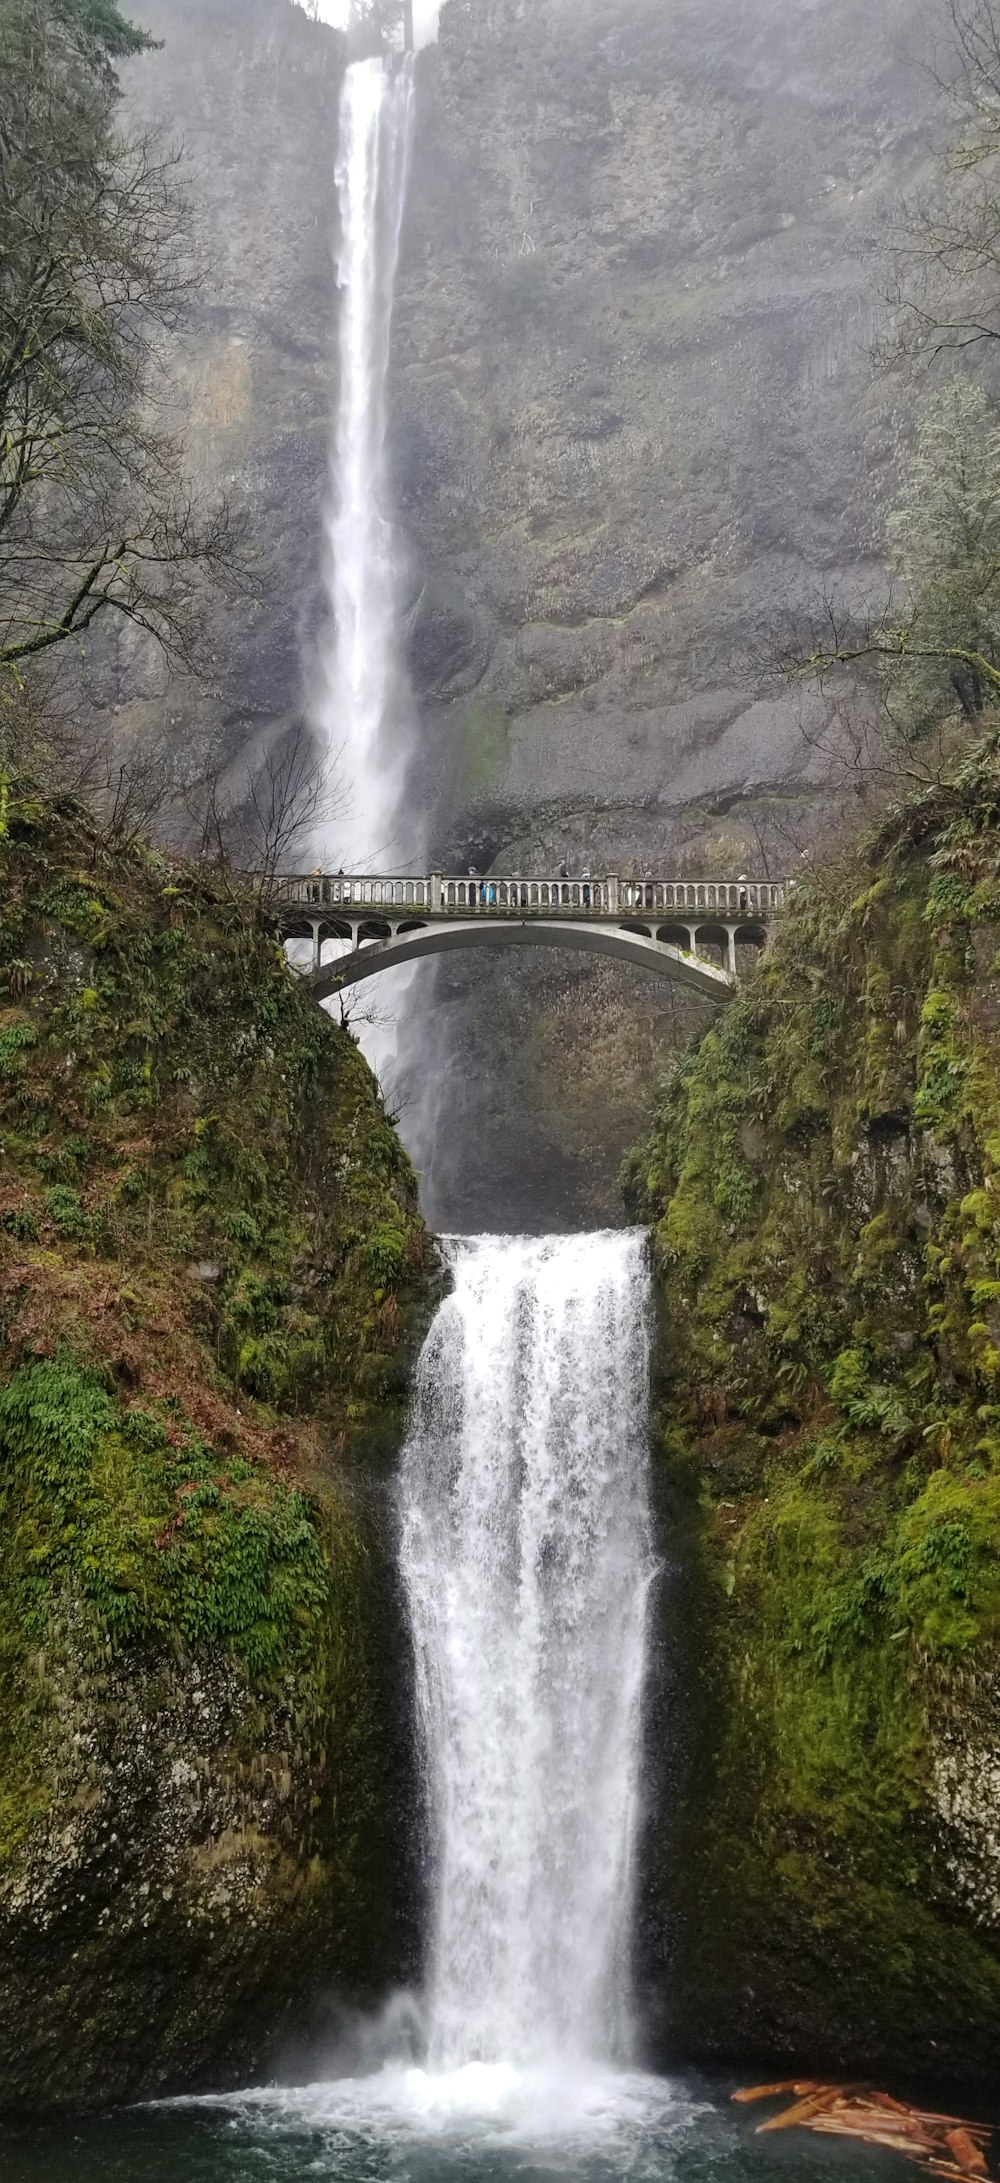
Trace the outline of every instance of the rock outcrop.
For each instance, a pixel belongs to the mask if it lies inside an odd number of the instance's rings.
[[[403,513],[414,556],[413,670],[425,721],[418,793],[437,810],[437,852],[444,861],[527,869],[549,861],[715,873],[789,869],[831,816],[813,740],[817,699],[803,690],[761,701],[745,673],[748,649],[779,609],[841,587],[878,589],[882,515],[901,435],[890,388],[872,390],[869,351],[878,316],[878,242],[925,164],[935,89],[917,64],[923,10],[908,0],[871,12],[854,0],[790,9],[779,0],[581,7],[558,0],[449,0],[437,49],[421,57],[418,133],[395,341],[396,441]],[[437,977],[437,1022],[458,1083],[482,1071],[480,1128],[460,1122],[436,1147],[437,1186],[466,1219],[483,1218],[492,1188],[524,1215],[542,1190],[547,1218],[565,1217],[566,1203],[614,1205],[614,1149],[627,1125],[639,1053],[661,1065],[677,1034],[633,978],[522,963]],[[566,1127],[549,1115],[546,1088],[558,1079],[571,1091]],[[505,1109],[496,1084],[525,1080],[525,1099]],[[632,1017],[635,1048],[609,1032]],[[596,1125],[580,1134],[581,1101]]]
[[[144,0],[138,15],[163,48],[121,69],[128,126],[159,131],[162,144],[181,148],[177,184],[189,203],[194,286],[175,336],[165,344],[153,390],[165,423],[183,440],[195,489],[227,498],[246,527],[247,562],[241,595],[216,613],[202,651],[204,679],[172,675],[154,645],[133,633],[92,645],[85,675],[85,700],[97,720],[105,718],[121,738],[139,732],[161,746],[165,732],[238,761],[254,761],[301,717],[321,603],[322,522],[335,368],[334,177],[339,97],[346,59],[345,39],[286,0]]]
[[[432,1266],[410,1168],[355,1044],[300,989],[256,904],[139,846],[103,842],[82,814],[4,781],[0,822],[0,1338],[0,2108],[35,2112],[249,2079],[324,1993],[355,2005],[376,2000],[412,1966],[420,1887],[408,1863],[414,1810],[406,1648],[396,1594],[384,1471],[401,1433],[407,1361]]]
[[[661,1302],[659,1482],[667,1563],[661,1668],[673,1691],[658,1709],[643,1948],[650,2014],[660,2045],[707,2057],[782,2059],[827,2071],[992,2081],[1000,2015],[1000,1318],[1000,895],[995,877],[1000,775],[995,735],[947,781],[901,810],[875,839],[801,895],[723,1022],[680,1064],[646,1148],[631,1164],[633,1205],[652,1225]]]
[[[422,755],[411,790],[434,815],[434,852],[446,863],[529,867],[537,858],[710,869],[786,868],[828,817],[822,765],[802,731],[800,699],[761,703],[740,673],[749,636],[777,607],[833,582],[878,585],[881,520],[901,431],[888,391],[872,394],[867,351],[878,313],[877,243],[903,194],[924,171],[937,92],[921,65],[919,0],[798,6],[617,0],[614,9],[549,0],[448,0],[438,45],[419,56],[417,141],[397,312],[393,380],[394,460],[411,561],[410,663],[421,712]],[[153,726],[164,714],[224,736],[232,753],[261,747],[302,708],[320,614],[321,511],[335,367],[332,162],[343,41],[283,0],[149,0],[144,15],[166,48],[128,70],[128,100],[184,136],[220,257],[178,355],[179,392],[193,400],[198,464],[248,503],[260,578],[256,605],[219,623],[217,689],[198,697],[128,651],[94,672],[102,700]],[[421,1043],[413,1081],[447,1088],[448,1131],[408,1093],[404,1120],[426,1169],[433,1217],[471,1226],[504,1217],[560,1222],[614,1206],[616,1162],[678,1032],[632,974],[530,959],[419,973],[434,1002],[435,1066]]]
[[[433,747],[443,753],[441,827],[458,846],[473,838],[477,814],[550,838],[554,823],[597,807],[599,843],[618,858],[685,847],[684,810],[704,798],[717,810],[798,784],[808,768],[795,699],[754,705],[737,671],[751,631],[780,601],[878,568],[880,497],[896,444],[868,391],[877,302],[875,266],[864,256],[923,163],[932,87],[902,58],[921,11],[902,0],[872,16],[853,0],[790,11],[776,1],[571,8],[558,0],[449,0],[438,48],[422,57],[417,148],[396,332],[396,416],[402,502],[422,585],[413,649]]]

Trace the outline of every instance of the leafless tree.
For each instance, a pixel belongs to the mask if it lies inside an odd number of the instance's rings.
[[[196,603],[204,584],[232,571],[240,529],[225,504],[204,502],[185,479],[183,449],[152,420],[156,343],[176,322],[196,277],[188,262],[186,209],[177,187],[178,153],[148,136],[128,137],[118,129],[114,56],[150,42],[127,26],[111,0],[0,0],[0,666],[17,674],[23,665],[69,642],[81,643],[101,616],[116,616],[152,633],[171,656],[190,665],[198,622]]]
[[[943,0],[943,21],[929,70],[939,89],[951,132],[933,184],[904,210],[889,239],[885,298],[892,313],[892,330],[879,350],[882,362],[892,364],[905,355],[962,351],[1000,339],[1000,0]]]
[[[276,879],[309,851],[316,837],[343,815],[346,805],[337,759],[318,749],[304,721],[298,721],[260,755],[251,752],[234,763],[215,753],[186,785],[183,792],[188,816],[187,839],[197,857],[233,869],[265,900],[273,891]]]

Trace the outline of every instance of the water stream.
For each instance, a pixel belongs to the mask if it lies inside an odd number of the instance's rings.
[[[354,62],[346,71],[341,99],[335,176],[339,225],[339,385],[331,451],[330,490],[325,520],[330,614],[314,706],[315,722],[325,749],[332,804],[315,850],[327,869],[406,868],[419,847],[403,809],[403,782],[412,733],[411,702],[400,646],[404,567],[392,502],[387,449],[391,321],[412,138],[414,95],[412,58],[396,56]]]
[[[762,2183],[779,2172],[829,2183],[849,2172],[857,2183],[897,2173],[894,2156],[795,2139],[794,2146],[751,2136],[754,2116],[727,2106],[724,2086],[647,2075],[636,2063],[629,1986],[644,1665],[654,1567],[648,1499],[648,1267],[643,1235],[612,1233],[569,1237],[456,1239],[447,1246],[453,1283],[424,1344],[397,1491],[399,1547],[416,1663],[431,1907],[425,1987],[408,2014],[419,2035],[365,2074],[340,2074],[334,2054],[320,2080],[165,2104],[86,2124],[8,2134],[0,2149],[10,2183],[466,2183],[519,2183],[558,2175],[592,2183],[627,2177],[662,2183]]]
[[[440,1309],[418,1372],[413,1426],[402,1468],[402,1565],[415,1646],[434,1881],[428,2016],[430,2063],[446,2071],[468,2063],[573,2065],[628,2057],[628,1959],[646,1618],[653,1566],[646,1478],[647,1256],[645,1236],[633,1233],[534,1239],[475,1238],[449,1247],[454,1289]]]

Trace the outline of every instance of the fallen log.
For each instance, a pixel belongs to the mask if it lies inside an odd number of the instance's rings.
[[[792,2079],[735,2091],[730,2096],[735,2103],[745,2104],[791,2093],[802,2095],[818,2090],[818,2085],[811,2081],[803,2081]]]
[[[982,2151],[968,2128],[961,2125],[945,2131],[945,2141],[959,2166],[966,2175],[982,2178],[988,2178],[988,2167]]]
[[[990,2173],[986,2156],[994,2134],[990,2126],[917,2109],[888,2094],[852,2086],[832,2086],[815,2081],[796,2079],[738,2090],[731,2097],[741,2104],[794,2093],[793,2103],[756,2126],[756,2135],[799,2127],[902,2153],[930,2174],[954,2183],[989,2183]]]
[[[841,2096],[841,2087],[819,2085],[811,2093],[795,2102],[791,2107],[757,2126],[757,2134],[762,2134],[806,2123]]]

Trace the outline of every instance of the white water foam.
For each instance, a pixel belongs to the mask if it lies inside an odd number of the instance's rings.
[[[341,780],[348,805],[343,818],[327,824],[316,852],[327,868],[403,867],[417,846],[405,838],[401,808],[405,765],[412,733],[411,700],[399,648],[405,570],[393,510],[387,451],[387,389],[392,311],[411,148],[414,102],[412,60],[397,57],[358,61],[346,70],[341,100],[336,177],[340,230],[337,276],[340,293],[339,392],[332,447],[330,500],[326,518],[327,565],[331,620],[322,655],[314,715],[333,781]]]
[[[429,2062],[445,2072],[476,2064],[566,2068],[629,2058],[628,1972],[647,1607],[653,1568],[647,1486],[648,1274],[645,1236],[618,1232],[553,1238],[473,1238],[447,1246],[454,1288],[440,1309],[419,1362],[413,1424],[402,1467],[402,1568],[413,1634],[433,1865],[433,1914],[428,2000]]]
[[[394,507],[388,450],[388,386],[392,317],[413,135],[415,100],[412,56],[389,54],[349,65],[341,94],[335,176],[338,209],[339,385],[331,448],[329,497],[325,516],[328,623],[320,654],[311,717],[324,756],[328,806],[311,844],[310,861],[326,870],[422,869],[424,830],[405,797],[406,770],[415,735],[414,707],[402,647],[406,568]],[[364,1050],[391,1104],[395,1104],[399,1022],[414,971],[407,967],[388,974],[350,1010]],[[335,959],[350,943],[331,939],[324,943],[324,959]]]
[[[264,2135],[319,2134],[324,2173],[358,2146],[393,2160],[428,2141],[444,2155],[540,2148],[557,2167],[580,2154],[618,2173],[648,2148],[685,2135],[698,2110],[668,2083],[630,2068],[629,1961],[648,1601],[654,1572],[648,1492],[647,1426],[649,1275],[645,1236],[620,1232],[568,1237],[452,1239],[445,1246],[453,1281],[422,1352],[399,1484],[401,1565],[412,1626],[426,1790],[432,1902],[424,2061],[293,2088],[273,2087],[215,2102]]]
[[[353,2156],[359,2147],[395,2163],[411,2149],[432,2148],[444,2162],[454,2155],[512,2153],[519,2171],[525,2154],[542,2155],[560,2168],[577,2159],[603,2158],[613,2172],[632,2171],[632,2158],[645,2147],[662,2152],[664,2142],[683,2139],[703,2111],[697,2102],[667,2081],[638,2072],[593,2068],[520,2068],[512,2064],[471,2063],[452,2072],[388,2066],[373,2076],[335,2079],[300,2087],[269,2087],[225,2097],[204,2096],[166,2104],[220,2111],[237,2120],[250,2135],[273,2139],[310,2137],[343,2159],[351,2177],[357,2174]],[[340,2173],[339,2159],[314,2163],[317,2173]]]

